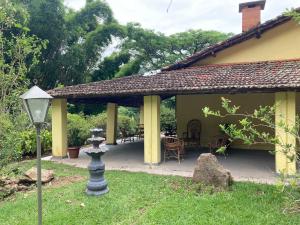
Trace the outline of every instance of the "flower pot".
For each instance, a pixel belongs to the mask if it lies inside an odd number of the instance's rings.
[[[78,158],[80,147],[70,147],[68,148],[69,158]]]

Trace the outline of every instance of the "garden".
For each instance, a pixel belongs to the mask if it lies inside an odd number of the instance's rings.
[[[214,31],[193,30],[167,35],[143,28],[140,24],[132,23],[122,25],[117,22],[108,4],[99,0],[87,0],[84,7],[77,11],[70,9],[59,0],[13,0],[0,2],[0,213],[0,224],[14,225],[13,224],[27,225],[35,224],[37,215],[36,188],[35,182],[20,190],[16,187],[9,192],[4,192],[5,180],[15,181],[21,179],[24,172],[36,165],[36,132],[22,107],[20,96],[35,83],[46,90],[64,86],[116,78],[156,70],[186,57],[191,54],[229,37],[234,34]],[[99,198],[86,195],[85,190],[88,177],[88,170],[47,161],[42,161],[43,169],[53,170],[55,179],[43,185],[43,224],[199,224],[238,224],[300,224],[299,204],[300,194],[298,180],[283,180],[278,185],[256,184],[248,182],[235,182],[227,189],[221,190],[214,187],[193,182],[191,178],[186,178],[175,176],[164,176],[118,171],[106,171],[105,176],[109,184],[109,193]],[[68,130],[68,146],[82,146],[90,136],[90,128],[106,128],[106,111],[104,105],[68,104],[67,126]],[[257,115],[241,120],[242,129],[234,125],[220,127],[223,131],[233,138],[241,139],[249,144],[259,138],[266,142],[279,143],[268,134],[258,133],[253,127],[252,119],[260,119],[268,123],[274,108],[261,108]],[[175,108],[175,98],[162,101],[161,110],[161,132],[171,136],[176,129]],[[121,129],[126,129],[128,133],[135,133],[139,123],[139,110],[135,108],[118,107],[118,135]],[[42,154],[46,157],[51,151],[51,108],[41,134]],[[238,109],[230,105],[230,101],[223,98],[223,105],[229,114],[234,115]],[[202,109],[206,116],[224,116],[208,108]],[[104,54],[114,42],[118,42],[117,49],[108,56]],[[282,124],[282,128],[290,132],[294,130]],[[223,147],[218,152],[226,151]],[[295,146],[285,146],[290,149]]]
[[[85,194],[85,189],[88,175],[87,170],[50,162],[43,162],[43,168],[54,170],[55,179],[43,188],[43,214],[44,224],[58,224],[62,225],[77,224],[134,224],[213,224],[233,225],[248,224],[280,224],[284,225],[299,224],[300,218],[299,214],[283,211],[287,206],[287,201],[290,197],[288,192],[281,192],[276,186],[259,184],[237,182],[227,191],[215,191],[211,188],[193,184],[191,179],[174,176],[163,176],[116,171],[108,171],[105,175],[109,184],[110,192],[100,198],[90,197]],[[15,224],[30,225],[36,221],[36,193],[33,189],[27,192],[20,192],[0,201],[0,224],[7,225]],[[11,164],[1,171],[2,175],[9,173],[11,177],[15,176],[35,165],[35,161],[25,161],[17,164]]]

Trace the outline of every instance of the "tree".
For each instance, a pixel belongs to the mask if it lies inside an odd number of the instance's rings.
[[[28,82],[26,76],[28,72],[30,72],[33,67],[38,64],[41,50],[45,47],[45,42],[40,41],[36,36],[28,34],[29,29],[26,27],[28,19],[28,15],[25,9],[15,7],[10,3],[1,3],[0,6],[0,77],[0,113],[14,113],[20,111],[19,98],[20,94],[27,88]]]
[[[226,34],[215,31],[191,30],[174,34],[169,36],[146,29],[143,29],[138,23],[130,23],[126,25],[127,31],[127,37],[121,45],[122,52],[126,52],[130,53],[131,59],[129,62],[139,62],[139,72],[146,72],[159,69],[165,66],[172,64],[189,56],[211,45],[230,37],[233,34]],[[134,67],[137,64],[133,63]],[[124,75],[130,75],[125,73],[124,73]]]
[[[75,11],[64,6],[62,0],[12,0],[22,7],[26,7],[29,12],[29,22],[28,26],[31,34],[35,35],[41,39],[48,41],[47,49],[43,50],[39,64],[32,68],[28,76],[30,80],[37,79],[40,86],[45,89],[53,88],[59,84],[66,85],[70,85],[130,75],[158,69],[182,59],[208,46],[224,39],[231,35],[213,31],[192,30],[168,36],[143,28],[138,23],[130,23],[123,27],[117,23],[109,6],[105,1],[99,0],[87,0],[85,7],[78,11]],[[119,45],[115,48],[110,49],[111,54],[107,54],[107,50],[114,41]]]
[[[103,53],[107,47],[112,42],[113,36],[124,36],[124,31],[121,26],[116,23],[111,10],[105,1],[97,0],[87,0],[84,8],[79,11],[75,11],[64,6],[62,0],[15,0],[20,5],[22,5],[29,10],[30,18],[28,26],[31,34],[35,35],[41,39],[48,41],[47,49],[43,49],[40,62],[30,73],[28,77],[32,80],[37,79],[40,86],[45,89],[50,89],[60,84],[67,85],[71,85],[80,83],[84,83],[89,80],[90,75],[101,59]]]
[[[29,34],[28,23],[28,12],[23,8],[15,5],[10,2],[1,2],[0,5],[0,168],[10,161],[20,159],[24,150],[21,146],[21,131],[28,130],[29,119],[22,114],[20,95],[24,93],[30,83],[26,76],[31,71],[33,67],[39,63],[40,54],[46,43],[42,41],[35,36]]]

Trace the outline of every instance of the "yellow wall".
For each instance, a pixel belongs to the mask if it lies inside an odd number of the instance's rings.
[[[67,100],[65,99],[53,99],[52,102],[52,155],[55,157],[66,157],[67,155]]]
[[[275,120],[276,124],[280,124],[282,122],[292,128],[295,124],[296,108],[296,97],[295,92],[280,92],[275,94],[276,103],[276,107]],[[276,163],[276,172],[280,172],[290,174],[295,174],[296,170],[296,160],[290,160],[289,157],[295,156],[296,152],[292,148],[290,152],[284,152],[280,145],[276,145],[276,153],[275,157]],[[295,146],[296,144],[296,138],[292,135],[287,134],[282,128],[276,128],[276,135],[283,145],[288,144]]]
[[[214,117],[205,118],[201,109],[207,106],[214,110],[221,110],[221,97],[224,97],[230,99],[234,105],[241,106],[240,112],[246,112],[250,113],[260,105],[274,105],[274,94],[270,93],[260,94],[261,93],[255,94],[248,93],[246,94],[224,95],[218,95],[214,94],[208,95],[182,95],[176,96],[176,103],[177,125],[177,132],[179,136],[182,136],[183,132],[186,132],[188,120],[189,121],[192,119],[198,119],[202,122],[201,143],[202,146],[207,147],[208,143],[212,140],[215,135],[221,135],[219,125],[221,123],[232,123],[236,122],[238,118],[226,118],[222,119]],[[274,146],[260,145],[255,146],[251,146],[245,145],[241,143],[235,142],[232,146],[233,148],[250,149],[264,149],[269,150],[274,149]]]
[[[291,21],[270,30],[262,34],[261,39],[253,38],[249,40],[233,46],[218,53],[216,53],[216,57],[209,57],[198,62],[194,65],[230,63],[247,62],[274,60],[291,59],[300,58],[300,25],[299,25],[292,21]]]

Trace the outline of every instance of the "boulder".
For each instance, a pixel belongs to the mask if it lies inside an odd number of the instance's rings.
[[[199,156],[197,160],[197,164],[194,170],[193,179],[194,182],[198,182],[202,183],[206,185],[211,185],[215,187],[227,188],[229,186],[233,183],[233,179],[230,172],[223,167],[218,161],[215,155],[214,155],[210,153],[204,153]]]
[[[47,183],[51,181],[53,178],[54,180],[54,174],[53,170],[48,170],[42,169],[41,177],[42,183]],[[37,169],[36,167],[32,167],[32,168],[25,172],[24,175],[29,178],[29,181],[36,182],[37,180]],[[23,181],[24,183],[24,180]]]

